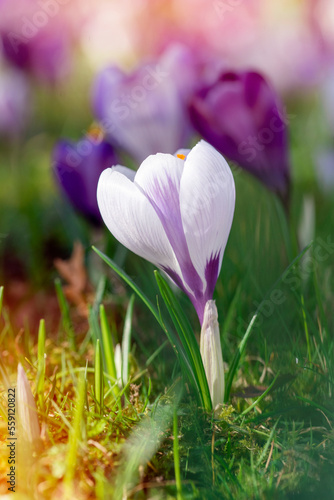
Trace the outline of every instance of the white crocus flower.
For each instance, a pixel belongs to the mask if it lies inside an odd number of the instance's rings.
[[[100,177],[97,190],[98,205],[103,219],[111,233],[125,246],[138,255],[148,260],[167,273],[170,277],[190,298],[197,312],[201,324],[204,324],[204,311],[207,302],[211,301],[221,265],[233,218],[235,202],[235,189],[233,175],[224,157],[205,141],[200,141],[189,153],[174,155],[160,153],[150,156],[144,160],[137,172],[118,165],[103,171]],[[210,371],[206,368],[207,377]]]

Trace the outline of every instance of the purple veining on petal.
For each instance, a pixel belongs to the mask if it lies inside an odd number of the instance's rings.
[[[220,253],[218,252],[214,255],[212,254],[206,264],[205,271],[205,276],[207,287],[205,293],[206,301],[212,299],[214,290],[218,277],[220,269]]]
[[[167,184],[161,184],[157,178],[154,184],[154,196],[141,188],[142,191],[152,205],[158,216],[164,228],[166,234],[172,247],[181,270],[184,281],[192,291],[195,298],[200,299],[203,295],[203,283],[192,262],[186,240],[183,228],[180,208],[179,193],[179,188],[180,184],[176,185],[171,178],[167,176]],[[188,295],[189,291],[185,290]]]
[[[204,312],[205,305],[208,299],[206,299],[206,293],[204,296],[202,293],[197,297],[193,296],[184,286],[182,280],[178,274],[173,270],[167,267],[161,266],[160,267],[174,282],[183,292],[187,294],[191,301],[195,309],[201,324],[203,320]]]
[[[177,272],[168,267],[159,265],[161,266],[158,266],[167,274],[182,291],[189,295],[183,284],[182,279],[177,273]]]

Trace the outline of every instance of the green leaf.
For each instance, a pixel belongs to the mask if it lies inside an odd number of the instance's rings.
[[[37,383],[37,394],[41,409],[45,408],[44,407],[44,393],[45,371],[45,341],[46,337],[45,324],[44,318],[40,320],[38,335],[38,360]]]
[[[100,321],[102,336],[102,343],[105,362],[105,370],[112,378],[116,380],[117,378],[115,363],[114,358],[114,348],[113,344],[111,331],[109,325],[106,315],[104,306],[101,303],[100,308]]]
[[[98,339],[96,343],[95,356],[95,375],[94,379],[95,385],[95,398],[98,404],[97,412],[102,414],[103,410],[103,400],[104,384],[103,365],[101,349],[100,342]]]
[[[208,412],[212,409],[211,398],[199,347],[192,328],[187,318],[166,281],[156,270],[155,275],[160,292],[168,310],[179,336],[183,348],[185,352],[195,379],[197,388],[203,405]]]

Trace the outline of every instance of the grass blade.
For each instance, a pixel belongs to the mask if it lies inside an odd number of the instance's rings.
[[[122,377],[123,385],[126,385],[128,381],[129,369],[129,354],[131,346],[132,319],[133,313],[134,301],[135,297],[133,293],[130,299],[125,318],[123,333],[122,340]]]
[[[179,444],[178,435],[178,422],[177,411],[174,407],[173,424],[173,443],[174,463],[174,467],[176,484],[177,494],[177,500],[183,500],[182,491],[182,486],[180,470]]]
[[[111,331],[109,325],[106,315],[104,306],[101,303],[100,308],[100,321],[102,337],[102,343],[105,360],[105,370],[112,378],[116,380],[117,378],[115,363],[114,358],[115,353],[114,352],[114,348]]]
[[[252,319],[249,325],[243,338],[239,344],[236,352],[234,356],[229,370],[227,375],[225,389],[225,396],[224,398],[226,403],[228,401],[232,385],[233,380],[238,368],[241,357],[245,349],[246,344],[249,337],[252,331],[257,315],[255,314]]]
[[[43,411],[44,407],[44,393],[45,371],[45,341],[46,337],[45,324],[44,318],[40,320],[38,335],[38,359],[37,382],[37,386],[36,390],[41,410]]]
[[[96,343],[95,356],[95,375],[94,379],[95,385],[95,398],[97,402],[97,409],[96,407],[97,413],[103,414],[103,405],[104,401],[103,400],[104,386],[103,363],[101,349],[100,340],[98,339]]]
[[[269,386],[250,406],[241,413],[241,416],[243,416],[250,412],[250,411],[258,405],[261,401],[270,391],[274,385],[279,375],[279,372],[278,372],[271,384]]]

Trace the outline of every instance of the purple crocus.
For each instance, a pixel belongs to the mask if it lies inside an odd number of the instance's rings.
[[[66,76],[70,69],[70,41],[66,30],[62,29],[62,25],[48,25],[46,28],[38,29],[32,25],[30,28],[31,33],[29,38],[22,36],[20,31],[20,37],[16,32],[11,30],[7,31],[3,30],[0,34],[0,46],[2,43],[2,50],[4,58],[13,66],[22,70],[32,75],[39,80],[44,82],[53,84]]]
[[[286,203],[288,195],[290,178],[289,171],[287,128],[287,121],[284,115],[283,106],[275,92],[261,75],[255,72],[223,72],[214,83],[198,91],[193,98],[190,105],[190,116],[195,129],[211,144],[223,154],[240,165],[260,180],[270,189],[277,193]]]
[[[101,72],[96,79],[93,91],[93,106],[95,114],[111,143],[116,147],[128,153],[140,164],[147,156],[158,152],[167,153],[178,149],[188,143],[193,132],[186,110],[185,95],[189,86],[188,74],[192,74],[192,70],[188,72],[184,83],[180,77],[175,78],[175,74],[181,75],[183,61],[189,57],[178,50],[164,54],[156,63],[143,64],[130,73],[126,73],[116,66],[109,67]]]
[[[53,151],[53,168],[60,187],[74,207],[91,221],[96,224],[101,224],[101,218],[96,199],[96,191],[99,177],[102,171],[112,165],[117,164],[118,160],[111,145],[100,138],[97,139],[92,136],[88,135],[76,143],[71,142],[67,140],[62,140],[58,142]]]
[[[208,143],[201,141],[186,155],[157,154],[149,156],[141,165],[137,172],[120,166],[115,166],[102,172],[98,185],[97,198],[102,217],[110,232],[125,246],[138,255],[150,261],[168,274],[171,278],[190,298],[202,325],[205,306],[212,298],[216,282],[220,271],[223,255],[232,223],[235,203],[235,188],[232,173],[225,159]]]

